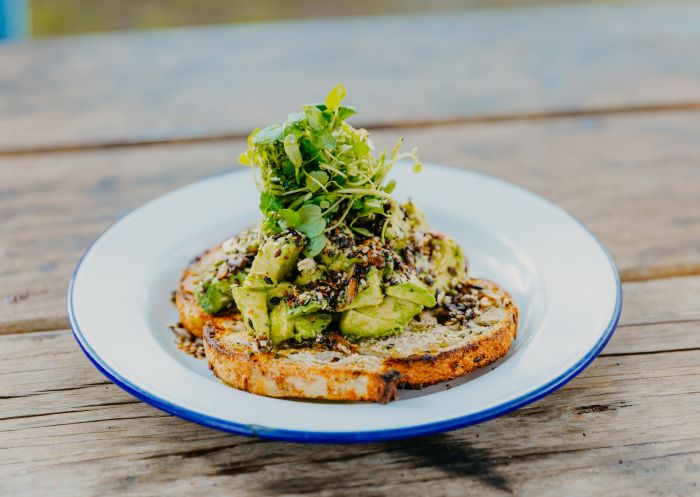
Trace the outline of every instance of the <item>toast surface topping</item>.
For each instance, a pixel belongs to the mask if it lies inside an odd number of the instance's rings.
[[[460,375],[504,355],[516,333],[517,311],[506,292],[489,282],[469,278],[463,249],[448,235],[431,229],[424,213],[411,201],[401,203],[391,195],[396,183],[386,178],[399,159],[411,159],[414,172],[422,170],[415,151],[399,153],[399,144],[376,155],[367,130],[355,129],[345,121],[357,111],[341,104],[346,93],[341,84],[329,93],[324,104],[305,105],[300,113],[290,114],[286,122],[253,131],[240,161],[253,169],[260,194],[261,221],[254,227],[228,239],[196,260],[184,273],[175,298],[185,327],[198,337],[204,335],[205,352],[215,374],[235,387],[275,396],[306,396],[340,399],[355,398],[383,401],[395,395],[396,384],[417,387]]]

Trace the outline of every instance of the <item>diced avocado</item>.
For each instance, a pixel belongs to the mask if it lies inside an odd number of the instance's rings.
[[[432,260],[435,276],[435,280],[431,286],[431,290],[436,290],[445,289],[457,284],[464,280],[466,276],[466,269],[464,256],[461,248],[452,238],[445,236],[432,238],[431,242],[433,250],[432,255]]]
[[[266,289],[267,300],[269,307],[276,305],[283,297],[291,291],[292,287],[290,283],[286,282],[282,282],[274,286],[270,287]]]
[[[234,302],[231,288],[231,284],[228,279],[221,280],[215,279],[207,285],[203,285],[196,293],[197,302],[204,311],[209,314],[215,314],[231,306]]]
[[[436,304],[436,300],[432,292],[426,288],[424,284],[417,280],[413,280],[393,286],[386,287],[386,294],[389,296],[408,301],[430,308],[434,307]]]
[[[340,322],[340,329],[343,334],[355,337],[380,337],[400,333],[411,319],[422,310],[422,306],[412,302],[391,297],[385,297],[380,304],[347,311],[342,316]]]
[[[345,310],[356,309],[354,308],[376,305],[382,302],[383,296],[381,288],[381,278],[377,269],[373,268],[368,273],[366,277],[367,285],[364,289],[360,291],[350,303],[344,306],[339,310]]]
[[[285,303],[280,303],[273,307],[270,313],[270,338],[272,345],[277,345],[285,341],[293,338],[299,341],[314,338],[328,326],[332,320],[331,315],[326,313],[316,313],[296,318],[290,317]]]
[[[388,321],[363,314],[355,310],[350,310],[343,313],[339,325],[341,334],[355,338],[363,338],[387,336],[399,333],[403,330],[403,326],[399,323]]]
[[[423,230],[428,230],[428,224],[424,213],[417,207],[413,201],[409,201],[401,205],[402,206],[409,222],[414,229]]]
[[[334,258],[328,263],[328,269],[333,271],[337,271],[341,272],[344,271],[353,264],[363,261],[358,257],[348,258],[345,254],[341,252],[337,252],[338,255]]]
[[[253,287],[270,286],[282,281],[285,277],[297,263],[299,256],[304,246],[302,235],[292,230],[283,235],[268,238],[263,243],[253,261],[245,286]]]
[[[325,313],[316,313],[299,317],[294,320],[295,334],[295,338],[299,341],[306,339],[311,339],[315,337],[325,329],[329,325],[332,320],[331,314]]]
[[[294,284],[299,286],[303,286],[308,284],[319,280],[324,278],[326,271],[326,267],[322,265],[317,265],[312,269],[308,269],[301,271],[298,277],[294,280]]]
[[[256,273],[250,272],[247,276],[243,284],[246,288],[258,289],[264,291],[268,291],[276,286],[277,282],[268,276],[264,274],[260,273]]]
[[[259,337],[264,336],[269,336],[269,325],[266,292],[260,290],[243,287],[233,287],[233,297],[237,306],[239,309],[249,332],[254,335]]]
[[[321,304],[312,300],[308,302],[308,303],[289,308],[288,312],[291,317],[297,317],[302,315],[306,315],[318,312],[318,311],[322,310]]]
[[[389,296],[387,296],[380,304],[372,306],[359,308],[356,311],[368,316],[381,319],[399,324],[405,325],[416,315],[422,310],[422,306],[419,304]]]
[[[318,256],[318,260],[330,270],[335,271],[343,271],[358,260],[354,258],[348,258],[348,249],[355,245],[353,232],[346,226],[341,226],[326,235],[328,239],[323,250]]]
[[[285,303],[279,303],[273,307],[270,313],[270,330],[269,337],[272,345],[277,345],[286,340],[290,339],[294,336],[295,326],[293,318],[289,317],[287,311],[287,307]]]

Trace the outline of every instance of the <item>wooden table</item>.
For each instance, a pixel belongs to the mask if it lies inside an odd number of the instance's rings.
[[[671,3],[527,8],[401,17],[316,21],[68,38],[0,46],[0,495],[291,495],[317,493],[328,496],[523,495],[700,495],[700,67],[700,4]],[[490,422],[438,436],[383,444],[319,446],[272,442],[230,435],[177,419],[139,401],[106,380],[81,353],[68,328],[64,294],[72,269],[90,242],[124,214],[156,196],[197,179],[232,169],[250,129],[281,118],[304,102],[313,101],[342,80],[362,113],[355,123],[369,127],[381,145],[403,134],[408,144],[421,147],[422,159],[485,172],[521,185],[555,201],[583,221],[611,250],[624,283],[624,311],[617,333],[598,359],[574,381],[545,399]]]

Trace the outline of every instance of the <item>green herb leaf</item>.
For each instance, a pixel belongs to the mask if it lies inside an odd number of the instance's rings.
[[[321,130],[328,124],[322,112],[318,107],[314,106],[305,106],[304,109],[306,116],[309,123],[314,130]]]
[[[368,144],[364,142],[357,142],[353,144],[353,151],[358,155],[365,155],[369,153],[370,152],[370,148]]]
[[[325,104],[328,110],[334,111],[339,108],[341,104],[347,93],[345,88],[342,83],[335,86],[329,93],[326,98]]]
[[[295,134],[289,134],[284,137],[284,149],[287,156],[292,163],[296,168],[301,167],[303,160],[299,147],[298,139]]]
[[[357,110],[353,107],[349,106],[343,106],[341,105],[338,109],[338,118],[341,122],[348,118],[356,114],[357,114]]]
[[[318,236],[310,239],[305,249],[305,255],[308,257],[314,257],[322,252],[325,246],[327,241],[327,239],[325,235],[322,234]]]
[[[273,212],[279,210],[282,206],[280,200],[274,195],[268,192],[262,192],[260,196],[260,202],[259,206],[260,210],[264,213]]]
[[[356,233],[366,236],[373,235],[365,226],[382,226],[382,233],[397,232],[386,228],[402,223],[399,209],[385,210],[396,184],[385,179],[396,162],[403,159],[411,159],[415,172],[421,168],[415,149],[407,153],[399,153],[401,139],[391,151],[384,150],[377,158],[373,154],[373,147],[366,130],[354,128],[343,121],[357,112],[353,107],[341,105],[346,93],[345,87],[340,83],[328,94],[325,103],[304,106],[303,111],[290,114],[284,125],[274,125],[252,132],[248,139],[248,149],[240,158],[241,163],[256,168],[256,177],[261,194],[260,207],[263,214],[263,232],[278,233],[284,229],[294,227],[307,236],[314,253],[325,244],[323,234],[330,227],[351,227],[357,224]]]
[[[326,223],[322,216],[322,210],[318,205],[312,204],[305,204],[299,208],[297,212],[300,217],[300,222],[297,229],[303,233],[309,238],[315,238],[322,234],[326,226]]]
[[[387,193],[392,193],[396,186],[396,181],[392,179],[388,182],[386,184],[382,189]]]
[[[332,134],[329,130],[323,130],[318,136],[321,146],[326,149],[333,149],[336,145],[336,140]]]
[[[289,209],[282,209],[277,212],[286,225],[285,227],[292,227],[297,228],[301,223],[301,217],[299,213],[293,210]]]
[[[312,171],[307,178],[306,183],[307,188],[312,192],[316,191],[322,187],[325,186],[329,179],[329,177],[327,173],[323,171]]]
[[[262,229],[267,232],[275,233],[279,233],[281,231],[280,227],[279,227],[276,219],[272,217],[268,217],[263,224]]]
[[[359,227],[351,226],[351,229],[356,232],[360,234],[365,236],[370,237],[374,236],[370,231],[365,228],[361,227]]]
[[[262,129],[256,132],[252,136],[252,143],[255,145],[271,144],[277,141],[282,139],[284,129],[283,127],[275,124]]]
[[[294,176],[296,170],[294,165],[290,160],[286,159],[282,161],[282,171],[285,176]]]
[[[288,115],[287,121],[286,123],[287,125],[291,125],[298,124],[305,120],[307,116],[304,112],[296,112],[298,113],[293,113]]]
[[[382,211],[383,211],[384,201],[384,200],[378,198],[370,197],[366,197],[363,202],[366,209],[367,208]]]

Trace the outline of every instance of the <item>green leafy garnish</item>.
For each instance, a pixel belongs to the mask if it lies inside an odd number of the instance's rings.
[[[347,93],[345,88],[343,84],[338,84],[330,91],[326,98],[326,106],[328,110],[334,111],[339,108],[341,104]]]
[[[314,257],[322,251],[326,244],[327,240],[326,236],[322,234],[316,237],[311,238],[305,249],[305,255],[308,257]]]
[[[307,235],[306,256],[311,257],[321,253],[327,241],[324,234],[337,227],[348,227],[361,236],[385,236],[401,223],[391,196],[395,181],[384,182],[395,161],[405,158],[413,159],[413,171],[418,172],[421,168],[414,150],[409,153],[399,153],[400,140],[390,153],[385,150],[376,158],[373,154],[373,146],[366,130],[354,128],[344,121],[357,112],[354,108],[342,105],[347,90],[341,83],[331,90],[323,104],[306,105],[301,112],[291,114],[283,125],[272,125],[255,131],[248,137],[248,150],[240,156],[240,163],[253,167],[258,174],[257,181],[260,192],[260,208],[264,217],[263,228],[267,233],[277,233],[288,228],[293,228]]]
[[[310,238],[314,238],[320,236],[323,232],[326,226],[326,222],[323,217],[323,213],[319,205],[312,204],[304,204],[299,208],[297,212],[300,218],[300,222],[298,226],[293,226]]]

